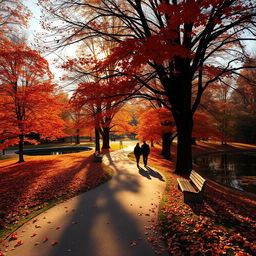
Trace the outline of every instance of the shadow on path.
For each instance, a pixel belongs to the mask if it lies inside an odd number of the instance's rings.
[[[159,179],[159,180],[164,182],[166,180],[164,180],[162,175],[157,171],[153,169],[150,167],[146,166],[144,170],[141,166],[138,167],[139,171],[139,174],[147,178],[147,179],[151,179],[151,177]]]
[[[144,226],[138,221],[137,212],[135,208],[135,202],[139,197],[141,186],[136,173],[126,171],[127,168],[134,168],[134,163],[121,159],[117,163],[115,158],[121,156],[113,153],[114,161],[111,154],[106,155],[107,160],[116,173],[112,180],[84,194],[77,198],[78,202],[75,210],[71,215],[67,225],[63,228],[61,236],[58,241],[58,245],[49,252],[46,256],[63,256],[67,255],[78,256],[82,255],[105,256],[139,256],[146,255],[148,256],[155,255],[150,245],[147,241],[142,242],[144,233]],[[132,241],[136,241],[136,246],[131,246]]]

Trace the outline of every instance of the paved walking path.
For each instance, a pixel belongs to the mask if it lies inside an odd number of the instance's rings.
[[[17,231],[17,240],[5,242],[9,246],[4,250],[7,256],[91,256],[147,256],[156,255],[155,250],[159,251],[159,248],[153,248],[152,244],[146,240],[155,231],[150,227],[156,222],[159,201],[162,195],[165,185],[164,177],[155,170],[148,168],[137,169],[136,164],[128,159],[127,155],[131,148],[125,148],[125,149],[113,152],[104,157],[104,162],[110,165],[117,174],[110,181],[90,191],[80,195],[56,206],[43,213],[27,223]],[[22,244],[17,246],[17,241],[22,241]],[[161,255],[168,255],[165,252]]]

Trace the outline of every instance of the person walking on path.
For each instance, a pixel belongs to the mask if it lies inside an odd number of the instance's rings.
[[[147,166],[148,156],[150,152],[150,148],[148,144],[147,145],[146,141],[144,141],[142,146],[141,147],[141,152],[143,156],[143,162],[145,167]]]
[[[136,159],[137,165],[137,167],[139,167],[139,163],[141,154],[141,148],[139,144],[140,143],[137,143],[134,149],[134,154]]]

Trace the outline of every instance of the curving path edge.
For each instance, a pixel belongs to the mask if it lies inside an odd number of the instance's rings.
[[[149,256],[158,254],[167,255],[161,242],[154,240],[155,231],[153,225],[156,222],[159,202],[161,198],[166,184],[161,174],[151,168],[142,168],[138,170],[135,162],[129,160],[127,154],[133,149],[131,147],[112,152],[104,156],[103,160],[105,164],[109,165],[116,173],[114,177],[109,181],[92,190],[73,198],[50,209],[33,219],[17,230],[17,235],[18,239],[12,241],[6,240],[0,248],[7,256],[64,256],[66,255],[75,256]],[[22,240],[21,245],[16,243]]]

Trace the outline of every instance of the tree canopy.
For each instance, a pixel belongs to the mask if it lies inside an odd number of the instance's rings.
[[[45,24],[51,27],[47,20],[51,22],[51,18],[63,21],[60,25],[51,28],[59,34],[53,43],[56,48],[96,38],[105,42],[113,41],[117,44],[112,48],[112,53],[99,63],[95,67],[91,72],[94,76],[109,77],[106,71],[111,71],[111,76],[131,77],[135,81],[129,92],[130,96],[142,97],[158,101],[171,111],[176,124],[178,135],[177,159],[176,172],[185,173],[190,171],[192,166],[191,149],[191,143],[193,123],[193,116],[200,103],[202,95],[206,88],[214,82],[239,71],[241,67],[239,62],[245,53],[243,45],[246,40],[254,40],[254,31],[255,9],[256,5],[255,1],[229,0],[211,0],[199,1],[195,0],[163,1],[144,1],[140,0],[132,1],[128,0],[120,2],[116,0],[90,1],[57,1],[45,0],[39,2],[48,14]],[[126,83],[115,85],[120,93],[120,86],[126,90]],[[113,18],[120,21],[117,23],[112,23]]]

